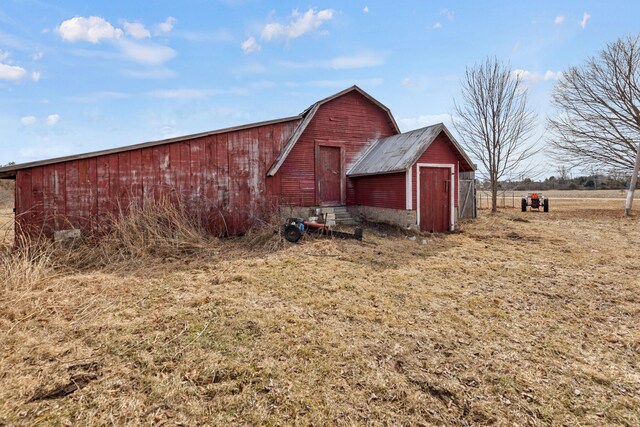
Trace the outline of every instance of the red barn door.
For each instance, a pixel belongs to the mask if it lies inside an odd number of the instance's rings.
[[[318,146],[317,176],[318,193],[319,205],[342,205],[342,175],[341,148],[330,146]]]
[[[451,192],[452,188],[450,168],[432,167],[419,167],[419,212],[420,230],[426,232],[445,232],[450,230],[451,212]]]

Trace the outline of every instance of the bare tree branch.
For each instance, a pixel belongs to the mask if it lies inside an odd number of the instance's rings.
[[[609,45],[595,57],[588,59],[581,67],[572,67],[562,76],[553,93],[552,102],[559,111],[559,116],[548,120],[548,126],[553,136],[551,143],[551,155],[567,165],[584,167],[595,166],[601,168],[631,170],[636,167],[631,179],[630,193],[632,202],[638,171],[637,166],[640,160],[640,61],[640,34],[639,36],[622,38]],[[626,209],[627,215],[631,207],[631,201]]]
[[[456,119],[454,125],[465,147],[485,168],[490,182],[492,195],[492,212],[496,212],[498,181],[513,174],[518,168],[524,166],[524,162],[541,150],[536,141],[530,141],[535,125],[536,115],[528,110],[527,92],[519,77],[513,74],[509,67],[495,59],[488,58],[485,62],[467,69],[462,84],[461,102],[455,102]]]

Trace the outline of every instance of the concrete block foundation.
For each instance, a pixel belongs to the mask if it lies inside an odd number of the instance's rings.
[[[404,210],[384,208],[365,206],[348,206],[348,210],[353,214],[358,216],[367,221],[377,222],[400,226],[406,228],[417,230],[417,218],[415,210]]]

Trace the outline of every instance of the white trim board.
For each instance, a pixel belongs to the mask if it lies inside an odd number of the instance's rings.
[[[455,210],[454,203],[455,205],[454,193],[456,185],[455,180],[455,164],[444,164],[422,163],[418,163],[416,166],[416,172],[417,180],[416,191],[417,201],[416,212],[418,229],[420,229],[420,167],[443,168],[449,168],[451,172],[450,200],[450,231],[453,231],[455,226]]]
[[[406,174],[406,189],[405,187],[406,195],[406,210],[412,210],[412,173],[413,167],[411,166],[407,169]]]

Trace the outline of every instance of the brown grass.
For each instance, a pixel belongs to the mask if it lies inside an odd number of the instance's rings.
[[[364,242],[312,239],[298,245],[274,246],[257,244],[248,252],[247,238],[213,243],[194,253],[145,253],[139,263],[114,259],[115,266],[60,270],[53,277],[21,291],[6,281],[0,299],[0,425],[136,425],[140,424],[277,425],[304,424],[327,425],[640,425],[640,354],[640,290],[637,249],[640,245],[639,217],[623,218],[615,201],[597,206],[554,203],[551,214],[510,211],[463,224],[462,233],[409,240],[399,234],[367,229]]]

